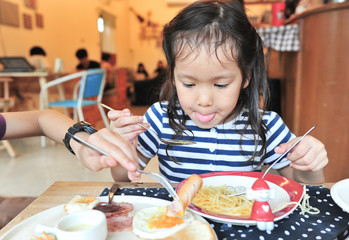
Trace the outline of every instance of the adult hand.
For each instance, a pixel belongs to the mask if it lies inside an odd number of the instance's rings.
[[[84,140],[102,150],[111,156],[106,156],[99,153],[81,144],[76,142],[72,138],[71,145],[78,158],[79,158],[83,165],[93,171],[98,171],[104,168],[111,168],[120,165],[128,171],[127,175],[130,180],[140,180],[140,173],[135,170],[139,168],[137,152],[134,146],[127,140],[118,134],[114,132],[109,129],[104,128],[91,135],[84,133],[76,133],[82,135],[78,136],[84,139]]]

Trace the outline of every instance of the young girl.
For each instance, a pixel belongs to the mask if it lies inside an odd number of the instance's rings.
[[[173,182],[178,182],[194,174],[221,171],[261,171],[261,167],[266,164],[271,164],[297,140],[275,112],[265,112],[265,104],[260,110],[260,102],[268,103],[268,89],[264,61],[262,40],[248,20],[243,7],[238,1],[201,1],[193,3],[184,9],[170,22],[165,27],[163,33],[163,47],[170,70],[170,76],[161,92],[164,101],[153,104],[147,111],[144,117],[132,116],[129,110],[112,111],[107,114],[112,121],[111,128],[133,141],[138,134],[138,150],[141,165],[145,166],[149,160],[157,154],[158,156],[161,174]],[[313,137],[307,135],[288,156],[273,166],[281,175],[302,182],[324,182],[323,167],[328,163],[327,154],[322,143]],[[187,139],[197,142],[193,145],[167,147],[150,131],[145,131],[135,124],[143,120],[163,138]],[[127,180],[118,168],[112,168],[112,174],[115,180]]]

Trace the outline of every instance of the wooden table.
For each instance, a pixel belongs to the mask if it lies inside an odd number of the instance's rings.
[[[66,182],[60,181],[56,182],[52,185],[42,194],[8,224],[0,230],[0,236],[4,235],[10,229],[22,221],[40,212],[53,207],[66,203],[74,197],[74,196],[79,194],[84,195],[88,195],[99,196],[104,188],[109,188],[114,182]],[[126,183],[119,183],[121,188],[129,187],[135,188],[162,187],[159,183],[132,183],[128,182]],[[173,185],[174,187],[177,185]]]
[[[49,73],[47,72],[39,72],[33,71],[35,72],[0,72],[0,78],[3,77],[15,78],[30,77],[37,77],[39,80],[40,87],[41,87],[46,84],[47,80],[47,78],[49,75]]]
[[[38,78],[40,89],[42,89],[44,85],[48,82],[49,72],[43,71],[35,71],[31,72],[0,72],[0,78],[29,78],[33,77]],[[62,99],[62,97],[63,91],[61,87],[58,89],[61,99]],[[45,97],[47,102],[48,97],[47,94]]]
[[[22,221],[40,212],[53,207],[66,203],[70,200],[76,195],[80,194],[84,195],[88,195],[99,196],[104,189],[105,188],[109,188],[114,182],[64,182],[60,181],[56,182],[52,185],[42,194],[25,209],[18,215],[8,224],[4,228],[0,230],[0,236],[4,235],[8,231],[13,227]],[[135,182],[127,183],[123,182],[119,184],[121,188],[155,188],[162,187],[159,183],[139,183]],[[333,183],[325,183],[324,186],[328,188],[332,187]],[[173,184],[174,188],[177,184]]]

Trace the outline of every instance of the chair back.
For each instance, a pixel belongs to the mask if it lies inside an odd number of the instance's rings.
[[[109,125],[109,121],[105,113],[105,110],[99,105],[102,101],[104,89],[106,78],[106,70],[101,68],[96,69],[92,69],[71,74],[51,81],[47,83],[41,87],[40,96],[40,109],[44,109],[47,107],[55,107],[74,108],[74,119],[76,122],[78,118],[83,121],[84,120],[84,116],[82,108],[87,106],[91,106],[95,105],[98,109],[101,114],[104,123],[107,128]],[[67,99],[61,96],[61,100],[59,101],[48,102],[46,95],[48,88],[55,86],[58,86],[69,81],[73,81],[75,83],[78,81],[73,90],[73,98]],[[44,140],[42,140],[42,145],[45,146]],[[95,98],[97,99],[91,99],[91,97]]]
[[[91,70],[86,70],[86,74],[82,76],[82,78],[80,82],[79,97],[80,98],[98,97],[102,98],[104,88],[105,84],[106,74],[106,70],[104,69],[89,69]]]

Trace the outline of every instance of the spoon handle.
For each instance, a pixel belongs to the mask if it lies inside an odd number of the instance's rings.
[[[100,153],[103,155],[108,156],[109,156],[111,155],[107,153],[93,145],[89,143],[74,135],[72,135],[72,138],[76,141],[87,147]]]
[[[316,125],[311,128],[299,139],[289,148],[269,167],[265,172],[262,177],[262,179],[263,179],[269,170],[280,160],[296,146],[301,140],[313,130],[316,126]]]
[[[119,187],[120,186],[116,183],[114,183],[110,189],[109,192],[108,196],[109,204],[113,203],[112,202],[112,200],[116,191]]]

